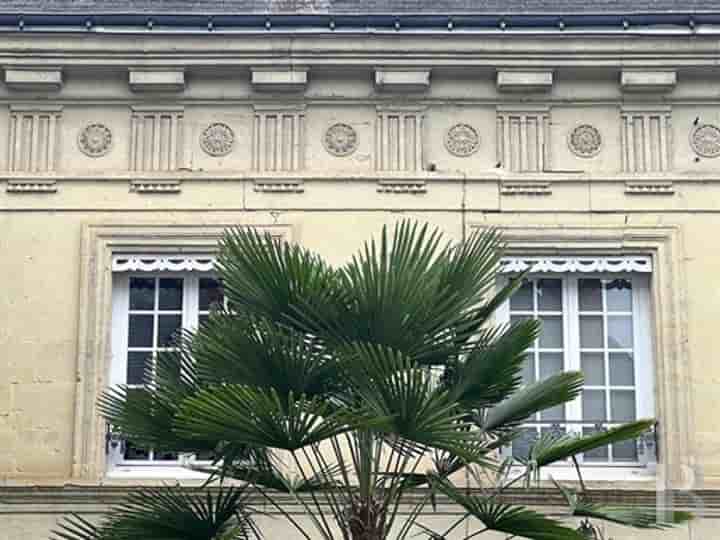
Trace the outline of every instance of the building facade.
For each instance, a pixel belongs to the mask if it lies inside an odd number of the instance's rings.
[[[498,227],[509,243],[504,272],[532,269],[532,277],[498,316],[542,318],[545,334],[530,354],[525,375],[529,381],[563,369],[583,369],[587,380],[581,401],[533,420],[527,438],[546,428],[585,432],[645,416],[659,419],[654,436],[583,457],[587,482],[597,496],[612,501],[654,503],[657,497],[697,511],[698,519],[669,533],[610,529],[611,538],[715,539],[720,474],[719,363],[716,356],[720,263],[720,3],[663,1],[638,7],[628,0],[611,2],[601,10],[568,0],[548,0],[533,7],[521,2],[388,2],[381,5],[320,1],[133,2],[46,0],[41,9],[22,0],[6,0],[0,8],[0,371],[0,539],[42,540],[60,517],[72,511],[95,516],[133,486],[170,480],[201,481],[181,468],[178,455],[159,454],[112,439],[96,412],[96,397],[110,384],[138,382],[148,355],[164,346],[174,330],[197,326],[218,294],[211,268],[217,237],[226,226],[254,226],[315,250],[339,264],[382,226],[405,216],[432,222],[458,242],[479,228]],[[555,501],[541,488],[517,496],[553,511]],[[266,535],[293,537],[280,520],[269,520]],[[440,523],[459,511],[448,504],[427,522]]]

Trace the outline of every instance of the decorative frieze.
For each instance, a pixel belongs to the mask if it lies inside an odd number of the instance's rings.
[[[671,108],[665,106],[654,108],[639,106],[623,106],[621,116],[621,151],[622,171],[628,173],[657,173],[671,170],[672,143],[671,130]]]
[[[424,180],[382,180],[378,182],[377,191],[379,193],[410,194],[422,194],[427,192],[427,186]]]
[[[254,179],[254,192],[275,193],[303,193],[305,189],[303,181],[298,179]]]
[[[175,171],[183,166],[184,143],[183,122],[184,115],[182,107],[132,106],[130,157],[130,171]]]
[[[541,172],[549,168],[550,126],[550,109],[546,106],[535,107],[527,106],[499,106],[497,110],[497,159],[500,166],[509,171],[516,172]]]
[[[7,86],[15,90],[32,91],[57,91],[61,89],[63,82],[63,76],[61,68],[57,67],[7,67],[4,72],[4,79]]]
[[[552,88],[553,82],[553,72],[549,70],[522,71],[518,70],[498,70],[496,78],[497,89],[502,92],[547,92]]]
[[[269,172],[298,171],[304,169],[305,137],[305,109],[303,105],[290,105],[286,106],[274,105],[255,105],[252,153],[252,167],[254,171]]]
[[[580,124],[571,131],[568,136],[568,146],[575,155],[582,158],[591,158],[595,156],[600,152],[602,144],[602,136],[597,128],[588,124]]]
[[[511,196],[519,195],[540,196],[550,195],[552,192],[551,187],[549,182],[535,181],[519,181],[501,181],[500,191],[502,195]]]
[[[447,130],[444,140],[445,147],[451,154],[460,157],[468,157],[477,151],[480,145],[480,138],[476,129],[468,124],[462,123],[458,123]]]
[[[540,256],[538,257],[503,257],[500,264],[500,273],[518,273],[528,271],[532,273],[583,273],[606,272],[629,272],[652,273],[652,259],[648,256],[598,256],[578,257],[556,256]]]
[[[375,166],[376,171],[420,172],[423,168],[424,134],[423,126],[425,107],[399,106],[395,107],[377,106],[376,133]]]
[[[672,181],[627,181],[625,184],[625,193],[629,195],[673,195],[675,192],[674,186]]]
[[[91,123],[84,127],[78,135],[78,148],[86,155],[94,158],[106,155],[110,150],[112,146],[112,132],[107,126],[101,123]]]
[[[358,138],[356,130],[350,125],[343,123],[336,123],[328,128],[325,133],[323,139],[324,146],[329,153],[338,157],[345,157],[354,153],[357,148],[358,142]]]
[[[130,188],[131,191],[139,193],[151,193],[166,194],[179,193],[181,190],[180,182],[176,180],[153,180],[137,179],[131,181]]]
[[[50,172],[56,170],[60,125],[62,106],[44,105],[11,105],[8,140],[9,170],[21,172]]]
[[[185,76],[183,68],[130,68],[129,73],[129,84],[132,91],[137,92],[180,92],[184,90],[185,86]]]

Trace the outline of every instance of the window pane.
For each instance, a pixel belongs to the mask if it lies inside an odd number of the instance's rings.
[[[540,317],[542,325],[539,343],[541,348],[563,348],[563,332],[562,317],[548,316]]]
[[[153,347],[153,315],[130,315],[129,318],[128,345],[130,347]]]
[[[562,281],[558,279],[539,279],[537,284],[538,311],[562,311]]]
[[[635,391],[613,390],[611,393],[611,417],[613,421],[624,422],[634,421],[636,419],[635,402]]]
[[[540,353],[539,358],[539,367],[540,379],[545,379],[563,371],[563,357],[562,353]]]
[[[606,420],[606,398],[604,390],[584,390],[582,394],[582,404],[583,416],[582,420],[589,422],[601,422]]]
[[[637,444],[636,440],[629,440],[618,443],[612,445],[613,461],[629,462],[636,462],[638,459]]]
[[[512,456],[519,458],[527,458],[531,447],[537,438],[538,436],[536,428],[523,428],[519,436],[512,440]]]
[[[198,323],[200,327],[201,326],[204,325],[207,321],[208,319],[208,315],[199,315],[198,319]]]
[[[525,360],[523,364],[522,374],[522,378],[523,384],[529,384],[535,382],[535,373],[534,354],[530,353],[525,356]]]
[[[618,279],[606,282],[607,300],[607,311],[617,311],[632,312],[632,284],[630,280],[622,279]]]
[[[609,353],[610,384],[618,386],[634,386],[634,363],[632,354],[626,353]]]
[[[607,461],[609,457],[608,447],[606,446],[604,447],[598,448],[583,454],[583,460],[587,462],[598,462]],[[596,428],[586,427],[588,428],[583,428],[583,434],[589,436],[599,432]]]
[[[579,303],[581,311],[603,311],[602,298],[602,285],[600,279],[579,279]]]
[[[544,410],[540,412],[541,419],[546,421],[561,420],[565,420],[565,405],[561,404]]]
[[[182,310],[183,298],[183,278],[164,278],[159,280],[159,310]]]
[[[156,449],[155,453],[154,460],[159,461],[174,461],[178,460],[178,453],[169,451],[157,451]]]
[[[141,448],[136,446],[128,441],[125,446],[124,458],[127,460],[145,460],[149,459],[149,450],[145,448]]]
[[[608,316],[608,348],[632,348],[633,344],[633,331],[632,316]]]
[[[159,315],[158,336],[158,346],[161,347],[169,345],[177,335],[182,323],[182,315]]]
[[[603,320],[601,316],[580,316],[580,344],[582,348],[603,348],[604,346]]]
[[[532,296],[533,292],[533,282],[528,280],[523,280],[523,284],[521,286],[513,295],[510,300],[510,309],[514,311],[533,311],[533,300]]]
[[[150,367],[150,362],[152,353],[144,351],[129,351],[127,358],[127,374],[126,383],[130,385],[138,385],[143,384],[145,370]]]
[[[591,353],[583,352],[581,356],[582,371],[585,377],[585,384],[591,386],[603,386],[606,384],[605,379],[605,374],[604,357],[603,353]]]
[[[155,278],[144,278],[132,277],[130,280],[129,305],[131,310],[154,310],[155,286]]]
[[[210,278],[201,278],[199,281],[199,307],[200,311],[209,311],[213,306],[222,305],[223,297],[221,286],[218,280]]]

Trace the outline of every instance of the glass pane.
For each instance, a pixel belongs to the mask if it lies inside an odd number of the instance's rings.
[[[540,317],[542,325],[539,341],[539,346],[542,348],[563,348],[563,330],[562,317],[548,316]]]
[[[602,285],[600,279],[579,279],[579,303],[581,311],[603,311],[602,298]]]
[[[598,448],[583,454],[584,461],[589,462],[607,461],[609,457],[608,447],[607,446]],[[583,435],[590,435],[598,433],[598,429],[589,427],[585,427],[587,428],[583,428]]]
[[[159,280],[159,310],[174,310],[178,311],[182,310],[183,298],[183,278],[164,278]]]
[[[582,417],[583,421],[592,422],[602,422],[606,420],[606,398],[604,390],[584,390],[582,394]]]
[[[632,284],[630,280],[622,279],[618,279],[606,282],[607,306],[608,311],[617,311],[632,312]]]
[[[130,310],[154,310],[155,286],[155,278],[144,278],[132,277],[130,281],[129,306]]]
[[[201,326],[205,324],[208,319],[208,315],[199,315],[198,320],[199,318],[199,325]]]
[[[540,412],[541,419],[546,421],[561,420],[565,420],[565,405],[561,404],[544,410]]]
[[[154,460],[159,461],[176,461],[178,458],[178,453],[169,451],[157,451],[156,449],[155,453]]]
[[[520,433],[512,442],[512,455],[515,457],[524,459],[528,457],[530,449],[532,445],[538,437],[536,428],[523,428]]]
[[[563,371],[563,357],[562,353],[539,353],[539,374],[541,380],[549,377]]]
[[[150,364],[152,353],[144,351],[131,351],[128,352],[127,365],[126,383],[130,385],[138,385],[143,384],[145,370],[150,367]]]
[[[608,316],[608,348],[632,348],[633,344],[633,333],[632,316]]]
[[[514,325],[525,321],[533,319],[533,317],[529,315],[512,315],[510,318],[510,322]]]
[[[581,348],[603,348],[604,346],[603,320],[601,316],[580,316],[580,342]]]
[[[201,278],[199,281],[199,307],[200,311],[207,311],[216,305],[222,305],[223,296],[221,287],[218,280],[210,278]]]
[[[537,284],[538,311],[562,311],[562,282],[558,279],[539,279]]]
[[[604,357],[603,353],[588,353],[586,352],[581,354],[582,371],[585,377],[585,384],[589,386],[603,386],[606,384],[605,379],[605,374]]]
[[[510,309],[513,311],[533,311],[533,300],[532,296],[533,292],[533,283],[529,280],[523,280],[523,284],[521,286],[513,295],[510,300]]]
[[[159,315],[158,334],[158,347],[166,346],[172,342],[173,338],[177,336],[177,332],[180,328],[182,323],[182,315]]]
[[[615,390],[610,392],[611,406],[611,417],[613,421],[624,422],[634,421],[636,419],[635,400],[635,391]]]
[[[550,427],[541,427],[540,431],[542,435],[551,435],[555,438],[559,438],[567,434],[566,429],[562,426],[558,424],[555,424]]]
[[[127,460],[145,460],[149,459],[149,450],[145,448],[141,448],[134,445],[131,442],[127,441],[125,447],[124,458]]]
[[[613,461],[629,462],[636,462],[638,459],[637,443],[635,439],[618,443],[612,444]]]
[[[634,363],[632,354],[626,353],[609,353],[610,384],[618,386],[634,386]]]
[[[153,315],[130,315],[129,318],[128,345],[130,347],[153,347]]]
[[[522,378],[523,384],[529,384],[535,382],[535,376],[534,353],[526,354],[525,361],[523,364],[522,374]]]

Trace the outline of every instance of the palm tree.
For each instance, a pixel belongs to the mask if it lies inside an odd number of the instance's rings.
[[[585,538],[583,532],[533,510],[509,504],[502,496],[509,487],[526,485],[544,467],[609,444],[637,438],[654,424],[648,418],[589,436],[546,435],[539,440],[522,463],[501,457],[501,450],[522,432],[522,423],[537,412],[574,400],[584,384],[581,372],[565,372],[526,386],[520,377],[525,352],[541,332],[537,320],[502,326],[492,325],[493,312],[515,292],[523,275],[497,290],[497,273],[504,246],[496,231],[479,232],[457,246],[445,241],[438,230],[405,220],[369,242],[345,265],[335,268],[310,251],[243,227],[227,231],[221,240],[217,266],[226,300],[195,333],[181,336],[174,351],[161,354],[145,389],[112,388],[100,400],[102,414],[124,437],[138,444],[184,452],[214,451],[213,465],[202,467],[216,481],[239,480],[252,487],[308,540],[312,532],[282,506],[289,494],[303,508],[316,533],[325,540],[379,540],[391,537],[403,540],[419,529],[439,540],[466,519],[477,518],[483,527],[469,536],[488,530],[537,540]],[[639,527],[664,527],[690,518],[685,513],[603,507],[592,503],[585,494],[557,485],[569,504],[569,516],[607,520]],[[466,513],[446,531],[430,531],[419,521],[423,511],[441,493],[462,507]],[[456,479],[476,478],[477,490],[455,485]]]

